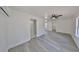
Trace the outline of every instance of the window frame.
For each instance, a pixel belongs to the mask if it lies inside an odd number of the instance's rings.
[[[76,37],[78,37],[79,39],[79,32],[78,34],[79,30],[79,17],[77,17],[76,20]]]

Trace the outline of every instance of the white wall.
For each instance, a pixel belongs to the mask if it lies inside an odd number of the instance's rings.
[[[20,44],[22,44],[30,40],[31,36],[30,38],[31,34],[30,31],[31,33],[31,26],[30,19],[34,17],[34,16],[21,12],[13,10],[12,11],[11,15],[8,21],[8,48],[11,48],[16,46]],[[36,17],[37,23],[37,36],[41,36],[41,35],[45,34],[44,27],[44,20],[40,18]]]
[[[30,40],[30,20],[33,16],[30,15],[22,12],[20,12],[16,10],[17,11],[13,10],[10,10],[11,14],[10,12],[10,17],[7,17],[6,15],[2,13],[2,15],[0,12],[0,51],[8,51],[8,49],[12,48],[18,45],[26,42]],[[41,36],[41,35],[45,34],[44,27],[44,20],[40,18],[36,17],[37,21],[37,36]]]
[[[58,32],[67,33],[71,34],[72,32],[72,19],[59,19],[56,23],[56,31]]]
[[[30,16],[26,14],[22,13],[18,11],[13,10],[12,9],[11,14],[8,21],[8,48],[11,48],[23,43],[29,41],[30,39],[30,19],[29,21],[30,17]]]
[[[7,48],[8,50],[7,41],[7,24],[6,26],[8,17],[0,11],[0,52],[4,52],[8,51]]]

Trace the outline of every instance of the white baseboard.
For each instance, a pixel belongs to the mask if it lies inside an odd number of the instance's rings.
[[[77,38],[74,36],[72,36],[73,39],[78,48],[79,48],[79,38]]]
[[[25,40],[27,41],[23,41],[13,45],[9,46],[8,49],[10,49],[17,46],[27,42],[30,40]]]
[[[31,40],[31,39],[28,40],[19,42],[19,43],[9,46],[8,49],[15,47],[22,44],[27,42]],[[37,37],[41,36],[45,34],[45,32],[41,32],[43,33],[37,34]]]

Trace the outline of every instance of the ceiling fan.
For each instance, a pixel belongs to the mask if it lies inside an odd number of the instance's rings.
[[[62,16],[64,15],[62,15],[53,14],[49,17],[52,19],[57,19]]]
[[[52,10],[51,14],[52,12],[52,14],[47,15],[46,13],[45,15],[45,19],[57,19],[62,16],[64,16],[60,14],[56,14],[55,11],[56,10]]]
[[[52,15],[46,16],[45,15],[45,19],[57,19],[62,16],[64,15],[52,14]]]

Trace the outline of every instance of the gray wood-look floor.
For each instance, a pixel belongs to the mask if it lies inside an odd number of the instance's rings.
[[[79,47],[78,49],[77,47],[73,40],[71,36],[66,34],[57,33],[53,31],[53,32],[48,31],[47,34],[41,36],[37,38],[33,39],[28,42],[21,45],[15,47],[8,50],[10,52],[78,52],[79,51]]]

